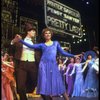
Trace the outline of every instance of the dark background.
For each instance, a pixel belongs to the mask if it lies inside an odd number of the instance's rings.
[[[81,18],[81,22],[83,26],[83,30],[85,30],[84,33],[87,34],[82,36],[84,37],[80,38],[72,38],[72,36],[66,35],[62,35],[62,33],[56,34],[54,34],[53,38],[51,39],[60,41],[69,42],[71,45],[71,49],[72,53],[76,54],[84,51],[91,50],[94,46],[98,46],[99,44],[99,0],[55,0],[57,1],[76,10],[80,12]],[[20,26],[20,16],[22,16],[33,19],[38,21],[38,32],[37,41],[41,42],[41,35],[42,29],[46,27],[45,25],[44,6],[44,0],[12,0],[18,2],[18,12],[17,25],[18,29],[14,30],[11,35],[12,28],[10,28],[10,26],[12,27],[12,22],[11,25],[5,23],[3,29],[2,27],[3,31],[2,35],[3,34],[4,35],[8,34],[8,38],[5,40],[8,41],[4,44],[7,44],[9,40],[10,42],[11,40],[16,33],[18,33],[18,31],[16,32],[14,31],[19,30]],[[15,13],[13,17],[11,18],[14,20],[16,20],[15,15]],[[5,32],[7,31],[6,25],[8,25],[8,28],[9,32]],[[5,6],[7,11],[8,9],[4,4],[3,8],[4,10]],[[82,42],[78,43],[76,42],[80,40],[81,38]],[[89,2],[89,4],[85,4],[88,2]],[[2,38],[3,42],[5,42],[4,39],[3,40]],[[14,8],[13,12],[15,10]],[[86,41],[83,40],[86,39]],[[75,43],[75,44],[73,43],[74,41]],[[3,47],[6,48],[6,46]]]
[[[82,38],[84,38],[88,41],[84,42],[84,41],[78,44],[77,43],[75,44],[72,43],[73,39],[71,36],[63,36],[65,37],[58,35],[57,37],[57,35],[53,37],[53,40],[63,41],[67,41],[71,43],[72,51],[72,52],[77,53],[79,53],[81,51],[85,51],[89,50],[93,48],[93,46],[98,46],[99,38],[99,0],[55,0],[66,5],[67,6],[68,6],[79,11],[81,16],[81,21],[83,26],[83,30],[84,28],[85,30],[86,35]],[[19,13],[20,15],[28,17],[33,18],[36,20],[38,20],[38,32],[39,30],[38,34],[40,35],[43,28],[46,27],[44,23],[44,4],[43,0],[19,0]],[[77,39],[79,38],[74,38],[75,41],[79,40]],[[89,4],[86,4],[86,2],[89,2]]]

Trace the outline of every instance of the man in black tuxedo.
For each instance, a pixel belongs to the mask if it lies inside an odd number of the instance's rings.
[[[15,75],[16,81],[17,91],[20,97],[20,100],[27,100],[26,92],[27,93],[32,93],[34,90],[37,84],[38,67],[38,63],[40,58],[40,54],[39,52],[29,48],[22,44],[16,40],[16,36],[11,42],[11,47],[14,51],[14,55],[15,67]],[[30,44],[34,44],[34,42],[32,41],[32,37],[33,39],[36,35],[36,29],[34,29],[32,25],[29,23],[27,23],[25,27],[26,37],[25,35],[24,41]]]

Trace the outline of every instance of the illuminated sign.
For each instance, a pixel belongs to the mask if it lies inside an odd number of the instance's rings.
[[[32,24],[35,29],[36,29],[36,30],[38,34],[38,22],[37,21],[30,18],[25,17],[21,16],[20,17],[20,32],[23,33],[25,32],[25,23],[29,23]]]
[[[60,44],[63,49],[66,48],[68,48],[69,51],[71,51],[71,44],[69,42],[59,41]]]
[[[58,2],[54,0],[44,0],[45,14],[45,22],[46,26],[50,28],[55,31],[57,31],[63,34],[67,34],[76,36],[77,37],[81,37],[82,35],[81,19],[80,14],[79,12],[69,7]]]

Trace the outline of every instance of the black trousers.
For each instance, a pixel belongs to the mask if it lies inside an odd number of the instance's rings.
[[[51,96],[47,95],[42,95],[41,93],[41,98],[42,96],[43,100],[53,100]]]
[[[27,100],[26,93],[32,93],[34,90],[37,84],[37,79],[38,71],[38,67],[35,62],[21,61],[20,61],[19,65],[16,66],[16,71],[15,69],[16,73],[15,71],[16,79],[16,81],[17,91],[20,97],[20,100]]]

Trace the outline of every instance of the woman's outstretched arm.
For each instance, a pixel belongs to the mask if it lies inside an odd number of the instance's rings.
[[[57,48],[58,52],[59,52],[64,56],[73,57],[77,57],[81,55],[82,54],[76,55],[72,54],[67,52],[62,49],[58,41],[57,44]]]
[[[20,40],[19,42],[30,48],[35,49],[41,49],[41,43],[39,44],[34,44],[32,45],[23,41],[24,40]]]

